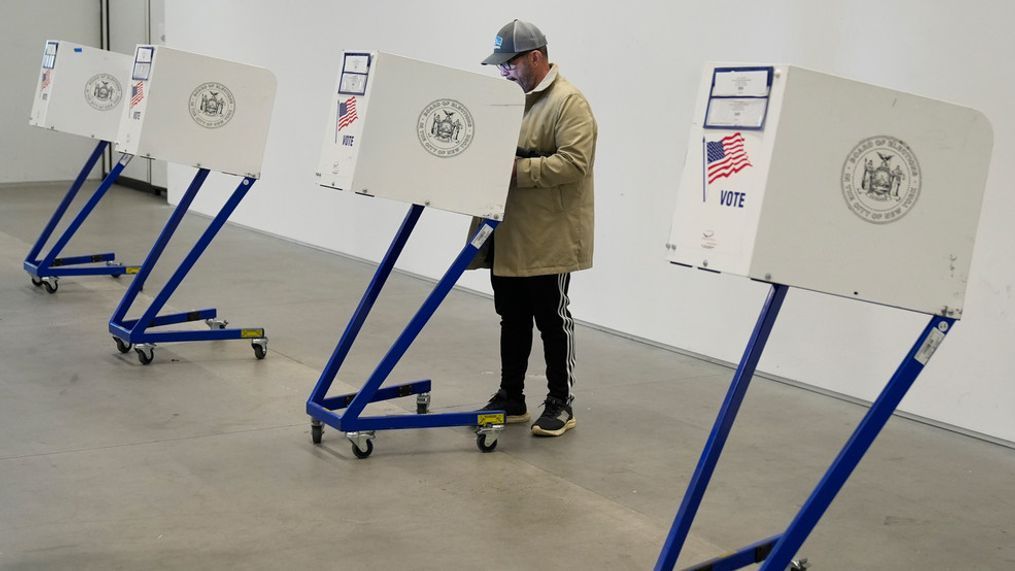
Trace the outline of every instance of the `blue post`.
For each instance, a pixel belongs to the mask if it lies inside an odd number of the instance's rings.
[[[39,272],[47,270],[56,258],[101,199],[118,178],[120,174],[134,156],[124,153],[114,167],[102,182],[82,209],[69,225],[44,259],[39,265]]]
[[[724,401],[678,511],[655,567],[656,571],[673,569],[720,456],[748,387],[787,292],[789,286],[773,284],[732,381]]]
[[[129,286],[110,320],[111,325],[120,323],[133,303],[162,253],[209,173],[209,169],[199,169],[180,202],[174,210],[142,265],[140,270]]]
[[[491,232],[500,222],[487,219],[483,223],[486,227],[481,226],[477,239],[472,240],[464,246],[461,252],[424,302],[422,306],[399,336],[357,395],[349,405],[343,418],[349,419],[353,426],[356,420],[377,390],[390,373],[444,299],[475,256],[486,237],[479,241],[479,236]]]
[[[785,569],[880,432],[920,373],[934,351],[954,324],[954,319],[934,315],[916,342],[819,483],[762,566],[762,571],[773,571]]]
[[[199,239],[142,316],[138,320],[135,328],[142,331],[148,328],[159,312],[203,253],[256,180],[252,178],[246,177],[239,184],[225,204]],[[140,274],[135,281],[141,278]]]
[[[310,396],[309,402],[322,403],[341,366],[381,291],[407,241],[420,217],[424,207],[414,204],[409,209],[396,235],[385,254],[360,302]]]
[[[69,207],[77,193],[100,158],[109,142],[100,141],[92,153],[60,204],[52,216],[31,250],[25,259],[26,262],[35,262],[39,253],[58,223]]]

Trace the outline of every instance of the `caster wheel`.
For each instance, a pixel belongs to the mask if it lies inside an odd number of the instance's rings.
[[[353,453],[357,458],[361,459],[365,459],[370,456],[373,450],[373,445],[371,440],[366,440],[366,450],[362,451],[354,444],[351,446]]]
[[[323,437],[323,425],[311,425],[311,432],[312,440],[313,444],[321,444]],[[358,449],[354,444],[353,447],[355,453]]]
[[[126,343],[121,339],[117,337],[113,337],[116,344],[117,349],[121,354],[125,354],[129,352],[132,347],[132,343]]]
[[[153,361],[154,357],[154,349],[139,349],[135,348],[139,361],[143,365],[149,365]]]
[[[416,413],[420,415],[427,414],[428,414],[430,408],[426,405],[417,404],[416,411]]]
[[[252,343],[252,347],[257,360],[263,360],[266,356],[266,346],[258,343]]]
[[[32,276],[31,281],[34,287],[41,287],[43,283],[43,281]]]
[[[491,444],[487,444],[485,435],[481,434],[477,436],[476,443],[479,450],[484,453],[488,453],[494,451],[497,446],[497,440],[494,440]]]
[[[46,291],[50,294],[54,294],[58,289],[58,282],[43,281],[42,284]]]

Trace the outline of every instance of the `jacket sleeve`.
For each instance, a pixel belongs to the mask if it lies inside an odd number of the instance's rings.
[[[517,188],[548,188],[576,182],[584,178],[592,167],[596,136],[596,128],[595,121],[588,103],[581,95],[572,94],[563,102],[555,130],[555,142],[557,149],[554,155],[517,160]]]

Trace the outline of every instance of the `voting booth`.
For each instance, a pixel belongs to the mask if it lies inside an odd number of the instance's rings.
[[[124,115],[116,141],[117,148],[123,152],[255,179],[259,179],[276,87],[275,77],[270,70],[161,46],[142,45],[137,47],[131,73],[131,100],[123,110]]]
[[[250,339],[256,358],[266,357],[267,340],[263,328],[229,328],[213,308],[163,315],[159,312],[260,175],[276,86],[274,75],[266,69],[161,46],[137,45],[129,73],[130,97],[123,109],[116,144],[118,150],[131,155],[140,155],[197,167],[197,173],[164,227],[109,322],[109,329],[120,352],[125,353],[134,348],[142,365],[152,363],[155,343],[236,339]],[[126,319],[127,313],[189,207],[211,170],[242,176],[242,180],[161,291],[138,319]],[[209,331],[148,331],[155,327],[202,320],[209,326]]]
[[[108,275],[115,277],[137,271],[137,266],[128,266],[115,262],[114,252],[63,257],[58,256],[117,178],[130,159],[125,156],[117,163],[47,253],[40,257],[43,248],[110,142],[114,141],[119,125],[131,60],[130,56],[60,40],[46,40],[29,122],[29,125],[98,140],[95,148],[25,259],[24,268],[29,274],[34,285],[52,293],[57,292],[59,276]]]
[[[913,347],[827,473],[786,531],[702,565],[731,570],[763,561],[762,569],[800,568],[792,558],[957,319],[960,320],[992,147],[992,129],[983,114],[968,108],[796,67],[783,65],[708,65],[701,83],[667,251],[672,264],[746,277],[773,285],[663,549],[656,568],[673,568],[789,286],[925,313],[932,317]]]
[[[339,78],[332,96],[317,175],[323,186],[497,220],[502,218],[508,189],[504,181],[510,178],[524,101],[518,86],[510,82],[381,52],[345,52]]]
[[[324,187],[391,199],[413,204],[307,402],[313,443],[321,443],[324,423],[346,433],[356,457],[365,458],[372,453],[375,430],[453,426],[476,426],[479,450],[492,452],[504,423],[504,411],[429,414],[431,380],[379,388],[503,217],[524,105],[524,95],[517,85],[507,81],[382,52],[346,51],[328,110],[317,176]],[[484,221],[358,393],[328,398],[327,393],[361,327],[422,212],[425,206],[480,217]],[[360,416],[367,403],[416,394],[418,415]]]

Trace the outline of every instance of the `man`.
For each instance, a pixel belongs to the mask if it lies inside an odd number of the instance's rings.
[[[524,397],[524,382],[532,341],[533,320],[538,328],[543,342],[548,392],[541,416],[530,426],[534,435],[558,437],[576,425],[573,412],[574,324],[569,309],[568,291],[571,273],[592,267],[594,210],[593,199],[593,169],[597,131],[595,120],[585,96],[560,75],[557,65],[549,63],[546,37],[535,25],[515,19],[497,33],[493,53],[481,63],[498,66],[501,76],[517,83],[527,96],[504,218],[471,267],[490,267],[496,312],[501,316],[500,354],[502,367],[500,388],[483,409],[505,411],[507,423],[530,421]]]

